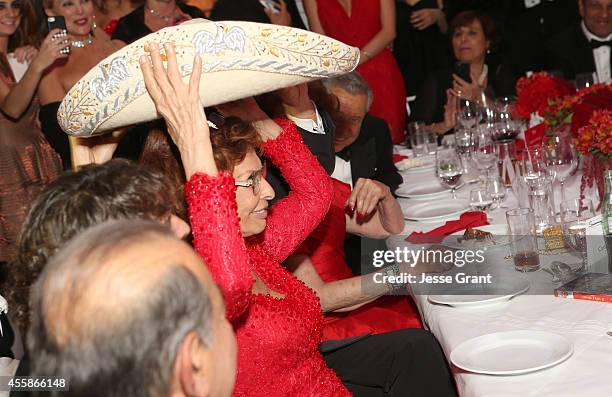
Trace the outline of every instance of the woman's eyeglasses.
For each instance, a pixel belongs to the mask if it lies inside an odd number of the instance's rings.
[[[241,187],[252,187],[254,195],[259,195],[261,192],[261,180],[266,178],[267,174],[267,166],[265,162],[264,162],[263,166],[260,170],[256,171],[245,181],[235,181],[235,185]]]

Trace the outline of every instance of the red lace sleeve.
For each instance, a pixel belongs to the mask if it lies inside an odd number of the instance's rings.
[[[304,240],[320,222],[328,211],[332,197],[333,189],[331,179],[324,170],[315,157],[305,145],[293,122],[285,119],[277,119],[276,121],[283,130],[278,138],[266,142],[264,146],[264,155],[272,161],[280,170],[282,175],[289,185],[291,190],[288,196],[274,204],[271,209],[261,243],[266,251],[274,260],[281,262],[287,258]]]
[[[225,171],[214,177],[199,173],[192,176],[185,186],[185,194],[188,206],[195,248],[204,260],[214,279],[221,291],[225,301],[227,319],[232,322],[245,311],[250,303],[253,278],[249,269],[245,243],[240,231],[235,198],[235,188],[233,176]]]

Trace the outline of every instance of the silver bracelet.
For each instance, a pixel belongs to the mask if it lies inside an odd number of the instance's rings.
[[[394,264],[388,266],[383,269],[385,275],[388,277],[386,278],[393,277],[396,279],[401,275],[400,269],[398,264],[394,263]],[[397,291],[405,289],[405,283],[399,282],[391,283],[387,281],[388,291],[393,293]]]

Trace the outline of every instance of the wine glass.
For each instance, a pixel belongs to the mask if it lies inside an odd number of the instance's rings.
[[[491,167],[492,169],[497,163],[496,149],[490,134],[484,126],[479,126],[476,131],[476,134],[474,138],[474,147],[473,157],[479,170],[485,172],[486,178],[488,178]]]
[[[463,173],[463,169],[460,157],[459,156],[454,148],[440,148],[436,153],[436,172],[438,177],[444,186],[451,188],[451,192],[453,199],[456,199],[456,195],[455,191],[461,181],[461,176]]]
[[[561,184],[561,202],[565,201],[565,190],[564,181],[576,171],[578,164],[578,160],[576,151],[569,138],[559,135],[555,135],[549,140],[548,144],[544,145],[542,155],[545,168]]]
[[[477,188],[470,191],[469,200],[469,204],[471,209],[475,211],[486,211],[490,208],[493,203],[492,198],[488,191],[484,188]]]
[[[505,198],[506,194],[506,187],[498,176],[494,175],[487,178],[486,183],[486,189],[489,194],[493,200],[493,205],[492,209],[502,208],[506,208],[501,205],[501,201]]]
[[[464,98],[459,98],[458,100],[457,123],[464,128],[469,129],[473,128],[479,123],[482,116],[480,107],[479,103],[470,99]]]
[[[591,199],[581,198],[567,200],[561,203],[560,208],[562,228],[564,240],[571,248],[580,253],[582,262],[579,271],[585,270],[587,265],[587,256],[586,252],[587,246],[586,236],[587,220],[595,216],[593,204]]]
[[[494,137],[496,141],[506,141],[515,139],[521,131],[521,121],[514,119],[514,98],[510,97],[505,97],[503,98],[499,98],[496,102],[495,118]]]

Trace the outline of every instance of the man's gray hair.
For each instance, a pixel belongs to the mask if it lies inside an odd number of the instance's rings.
[[[332,88],[336,87],[344,90],[353,95],[367,95],[367,110],[369,110],[373,100],[373,94],[371,89],[366,80],[357,72],[354,71],[349,73],[331,78],[323,79],[322,82],[328,92],[329,93]]]
[[[148,243],[153,244],[161,238],[175,239],[166,227],[153,221],[109,221],[92,228],[74,238],[50,260],[33,289],[31,297],[32,319],[27,339],[32,365],[31,376],[58,376],[70,380],[69,391],[50,393],[59,397],[77,396],[140,397],[169,396],[174,364],[182,341],[190,332],[195,331],[203,344],[208,345],[212,342],[212,309],[207,287],[181,263],[172,263],[150,283],[135,290],[127,303],[109,294],[102,306],[102,313],[68,313],[75,307],[58,308],[54,303],[85,308],[87,304],[76,305],[80,298],[87,299],[87,290],[95,286],[96,277],[115,257],[137,247],[141,249]],[[121,281],[115,284],[110,277],[110,291],[115,287],[122,287]],[[49,315],[51,310],[56,316]],[[111,317],[107,311],[110,307]]]

